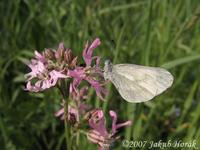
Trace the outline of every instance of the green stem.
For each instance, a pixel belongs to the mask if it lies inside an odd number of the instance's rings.
[[[79,129],[79,133],[80,133],[87,136],[87,132],[83,130]]]
[[[68,92],[64,92],[63,89],[65,89],[65,91],[68,91],[69,89],[68,85],[66,85],[61,82],[60,85],[57,86],[63,98],[64,102],[64,119],[65,135],[67,147],[67,150],[70,150],[71,149],[70,134],[70,127],[68,123],[68,102],[69,98],[67,97],[69,97],[69,93]]]
[[[65,119],[64,119],[65,133],[67,148],[67,150],[70,150],[71,147],[70,142],[70,126],[69,126],[67,121],[68,119],[68,105],[67,101],[65,101],[64,108],[64,113]]]
[[[7,132],[5,131],[7,131],[4,124],[3,120],[0,116],[0,129],[2,137],[5,143],[9,140],[8,139]]]

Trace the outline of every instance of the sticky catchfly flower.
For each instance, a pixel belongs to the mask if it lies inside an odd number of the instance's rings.
[[[96,56],[92,56],[93,52],[96,47],[100,45],[100,41],[98,38],[94,40],[90,46],[87,43],[83,52],[83,58],[85,62],[86,66],[87,67],[81,67],[83,66],[77,67],[73,70],[69,70],[67,75],[73,78],[74,78],[73,83],[72,83],[74,88],[77,88],[81,82],[82,81],[84,80],[88,82],[95,90],[97,95],[100,99],[104,99],[104,98],[107,93],[107,91],[104,86],[105,81],[103,76],[103,72],[100,67],[99,65],[100,63],[100,57]],[[94,60],[96,60],[94,65],[92,65],[92,60],[96,59]]]
[[[32,59],[30,64],[28,65],[31,70],[31,72],[25,75],[25,77],[27,80],[26,90],[33,91],[31,92],[36,92],[41,91],[56,85],[58,79],[63,78],[67,78],[69,77],[61,72],[63,72],[62,70],[58,70],[58,71],[53,69],[49,70],[48,67],[47,60],[44,55],[43,55],[36,51],[35,54],[35,59]],[[31,83],[31,82],[34,78],[36,80],[35,83]]]
[[[109,149],[110,146],[115,139],[114,136],[117,132],[117,128],[118,129],[125,126],[129,126],[133,123],[130,121],[125,121],[127,122],[117,124],[117,116],[115,112],[111,110],[109,113],[111,117],[112,121],[112,128],[110,133],[107,131],[105,118],[102,110],[98,109],[96,109],[96,110],[92,112],[91,118],[89,120],[89,125],[92,129],[90,131],[87,136],[89,140],[90,141],[94,143],[99,145],[99,149],[105,150],[103,149]]]

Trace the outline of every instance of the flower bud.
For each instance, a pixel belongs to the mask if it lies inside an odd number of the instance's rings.
[[[77,64],[77,57],[75,57],[71,62],[69,66],[71,68],[75,68]]]
[[[64,54],[64,60],[66,63],[70,63],[73,59],[74,57],[71,49],[66,49],[66,50]]]
[[[47,59],[54,59],[55,58],[54,53],[53,51],[49,49],[45,49],[44,54]]]
[[[55,56],[58,61],[62,61],[63,55],[64,57],[65,48],[63,43],[61,43],[60,42],[59,47],[55,53]]]
[[[77,116],[74,115],[76,114],[70,113],[69,112],[68,119],[68,120],[70,124],[75,125],[77,122]]]

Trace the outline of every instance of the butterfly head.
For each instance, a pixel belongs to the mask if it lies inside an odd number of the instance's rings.
[[[105,66],[107,66],[112,65],[111,61],[108,59],[106,60],[105,61]]]
[[[110,80],[111,79],[112,65],[111,61],[110,60],[106,60],[105,62],[104,69],[104,79],[106,80]]]

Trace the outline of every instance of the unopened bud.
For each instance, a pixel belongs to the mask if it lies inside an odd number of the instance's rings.
[[[55,57],[59,60],[62,60],[62,58],[64,55],[65,47],[64,49],[64,45],[65,44],[61,43],[60,42],[59,47],[55,53]]]
[[[77,61],[78,57],[75,57],[71,62],[69,67],[71,68],[75,68],[77,64]]]
[[[49,49],[45,49],[44,54],[46,58],[50,59],[54,59],[55,57],[54,52],[53,51]]]
[[[67,49],[64,54],[64,60],[66,63],[70,63],[72,61],[74,57],[71,49]]]
[[[68,118],[69,123],[73,125],[77,123],[77,119],[75,115],[71,113],[69,113]]]

